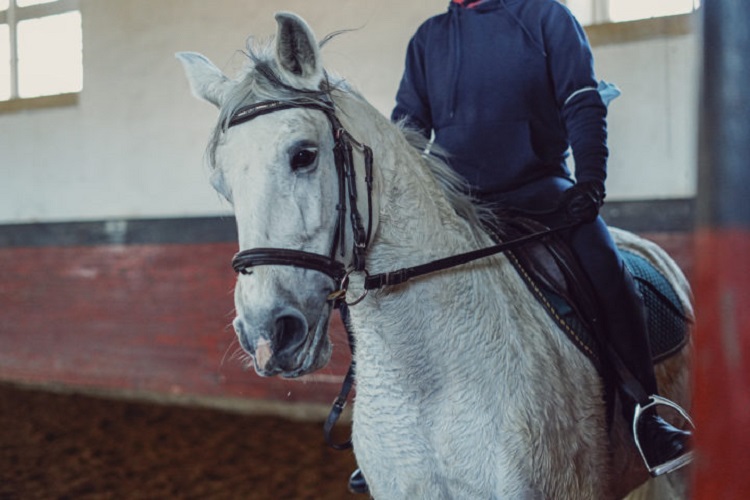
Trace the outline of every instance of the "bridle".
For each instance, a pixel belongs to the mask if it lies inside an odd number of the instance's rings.
[[[299,250],[278,248],[256,248],[240,251],[232,258],[232,266],[236,273],[250,274],[250,269],[256,266],[269,265],[282,265],[314,270],[326,274],[341,288],[329,296],[329,301],[343,300],[349,275],[353,272],[366,272],[365,256],[372,234],[373,214],[372,201],[373,179],[373,155],[370,147],[355,140],[342,125],[336,115],[332,102],[307,99],[285,101],[269,100],[241,107],[228,119],[227,129],[263,115],[285,109],[302,108],[318,110],[324,113],[330,123],[334,142],[333,151],[338,184],[338,199],[336,207],[338,214],[328,256]],[[358,197],[356,177],[353,158],[353,147],[357,148],[363,153],[365,182],[367,193],[367,229],[364,228],[362,217],[358,208]],[[350,225],[352,237],[352,262],[349,266],[337,259],[337,253],[343,258],[346,254],[346,216],[347,210],[350,216]]]
[[[325,114],[331,126],[334,143],[333,151],[338,181],[338,202],[336,206],[338,215],[328,256],[299,250],[279,248],[255,248],[238,252],[232,259],[232,267],[238,274],[250,274],[253,267],[267,265],[282,265],[314,270],[328,275],[339,285],[339,289],[329,295],[328,300],[338,304],[344,302],[350,273],[361,272],[365,273],[364,294],[347,305],[354,305],[363,299],[370,290],[401,284],[413,278],[443,270],[514,249],[552,234],[574,228],[577,223],[544,230],[491,246],[447,257],[419,265],[369,276],[366,266],[365,256],[372,236],[373,214],[372,194],[373,188],[373,153],[369,146],[358,141],[346,130],[336,116],[334,106],[331,100],[294,99],[286,101],[269,100],[241,107],[228,120],[227,129],[263,115],[285,109],[300,108],[319,110]],[[358,196],[353,154],[354,146],[363,153],[367,196],[367,231],[364,228],[358,206]],[[336,259],[337,250],[341,257],[345,257],[347,203],[353,242],[351,266]]]
[[[510,241],[444,258],[416,266],[370,276],[366,268],[365,256],[372,236],[373,214],[372,194],[373,188],[373,153],[370,147],[354,139],[337,118],[332,101],[318,101],[310,99],[298,99],[286,101],[269,100],[241,107],[229,117],[226,127],[230,128],[266,114],[286,109],[303,108],[318,110],[325,114],[331,126],[334,143],[333,151],[338,182],[337,218],[329,254],[323,255],[299,250],[279,248],[255,248],[241,251],[235,254],[231,265],[237,274],[250,274],[253,267],[267,265],[281,265],[313,270],[326,274],[340,287],[328,296],[328,302],[340,309],[353,355],[355,346],[352,334],[348,324],[348,306],[354,305],[363,300],[369,290],[400,284],[410,279],[453,267],[516,248],[558,232],[573,228],[576,224],[567,225],[530,234]],[[345,406],[354,381],[356,364],[353,357],[341,389],[324,424],[324,436],[329,445],[335,449],[343,450],[351,447],[351,440],[341,443],[335,443],[332,438],[332,431]],[[353,154],[354,146],[363,153],[367,196],[367,229],[365,231],[357,203],[358,196]],[[365,274],[364,293],[350,303],[345,300],[349,277],[352,272],[361,272]],[[353,244],[351,266],[337,260],[337,253],[343,258],[346,254],[346,215],[349,211]]]

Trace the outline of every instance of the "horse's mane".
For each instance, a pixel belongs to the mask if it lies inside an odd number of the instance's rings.
[[[451,205],[459,216],[470,222],[471,226],[477,229],[485,229],[491,226],[494,216],[492,210],[470,194],[470,186],[467,181],[450,166],[448,162],[449,155],[439,146],[425,137],[421,132],[409,127],[406,122],[402,121],[397,125],[401,130],[410,146],[420,152],[421,157],[438,183]]]
[[[215,167],[216,151],[231,119],[238,109],[248,104],[267,100],[302,102],[306,101],[331,107],[331,94],[335,91],[339,91],[366,102],[366,100],[342,78],[333,76],[326,72],[322,87],[316,90],[301,89],[288,85],[280,75],[274,55],[273,48],[274,36],[263,40],[249,39],[244,54],[247,58],[246,65],[219,110],[219,117],[208,144],[206,153],[209,166]],[[481,231],[492,218],[490,209],[480,204],[469,193],[468,185],[464,179],[452,169],[446,161],[447,155],[418,132],[407,127],[401,123],[392,125],[401,130],[409,145],[417,151],[458,215],[469,222],[471,226]],[[320,43],[321,47],[335,36],[344,32],[336,32],[324,38]]]

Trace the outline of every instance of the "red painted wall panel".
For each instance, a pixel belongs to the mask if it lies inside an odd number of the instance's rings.
[[[252,369],[245,371],[240,361],[231,356],[239,349],[231,326],[234,276],[228,262],[236,247],[236,243],[205,244],[14,248],[0,249],[0,379],[28,382],[57,383],[74,386],[202,396],[257,398],[286,401],[330,402],[338,389],[338,382],[348,366],[348,353],[343,330],[337,316],[332,323],[332,333],[337,352],[330,366],[306,382],[259,378]]]
[[[697,318],[695,378],[695,413],[698,456],[694,488],[695,499],[750,499],[750,392],[747,385],[750,380],[750,256],[750,231],[739,229],[701,229],[696,238],[697,267],[696,272],[698,313]]]
[[[348,366],[349,356],[345,333],[337,314],[332,322],[331,333],[335,346],[333,359],[328,367],[302,381],[259,378],[252,369],[244,370],[240,361],[233,356],[239,349],[232,327],[234,275],[228,262],[237,247],[232,243],[0,248],[0,380],[66,385],[75,387],[228,398],[244,398],[329,404],[338,391],[339,383]],[[647,234],[669,251],[689,273],[692,266],[690,234]]]

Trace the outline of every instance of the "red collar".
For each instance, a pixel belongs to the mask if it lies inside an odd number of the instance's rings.
[[[484,0],[452,0],[452,2],[466,8],[471,8],[475,7],[479,4]]]

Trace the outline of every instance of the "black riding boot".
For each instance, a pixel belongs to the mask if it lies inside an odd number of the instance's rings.
[[[689,448],[690,432],[681,430],[668,423],[657,414],[656,405],[672,406],[673,403],[657,396],[658,391],[647,334],[646,312],[641,297],[629,272],[623,268],[626,293],[617,301],[619,309],[613,312],[607,311],[608,340],[614,352],[610,357],[613,367],[622,362],[626,369],[616,370],[625,373],[619,374],[623,411],[626,421],[635,423],[635,441],[650,473],[655,476],[670,472],[689,463],[692,458]],[[681,408],[674,406],[681,412]]]

